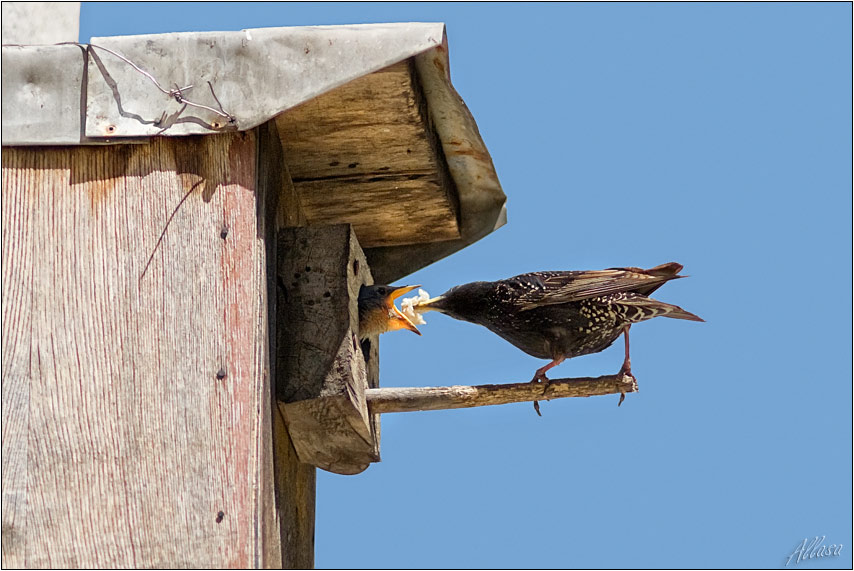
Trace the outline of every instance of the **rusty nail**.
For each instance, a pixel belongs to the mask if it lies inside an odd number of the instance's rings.
[[[223,511],[218,511],[216,518],[216,523],[221,523],[223,520],[225,515]]]
[[[224,368],[220,368],[216,374],[216,379],[220,380],[224,379],[227,375],[227,374]]]

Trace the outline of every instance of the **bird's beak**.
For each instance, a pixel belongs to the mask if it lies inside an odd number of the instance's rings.
[[[403,286],[396,288],[389,293],[388,297],[390,300],[394,300],[403,295],[417,288],[422,287],[419,285],[414,285],[412,286]]]
[[[401,312],[397,308],[393,306],[394,312],[399,321],[400,328],[404,328],[409,330],[419,335],[423,335],[421,333],[408,317]]]
[[[419,335],[423,335],[421,333],[408,317],[401,312],[394,304],[394,300],[407,293],[421,286],[419,285],[414,285],[412,286],[404,286],[396,288],[388,294],[388,299],[390,304],[399,323],[399,328],[405,328]]]
[[[438,296],[419,303],[413,304],[413,310],[418,313],[422,313],[435,310],[439,308],[432,306],[437,302],[443,299],[443,296]]]

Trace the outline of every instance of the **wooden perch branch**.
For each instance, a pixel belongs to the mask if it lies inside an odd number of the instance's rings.
[[[568,378],[551,380],[546,394],[543,393],[545,387],[543,383],[517,383],[468,386],[387,388],[372,388],[366,390],[366,397],[369,409],[372,414],[461,408],[571,397],[580,397],[637,392],[638,388],[636,380],[631,376],[620,374],[603,376],[592,378]]]

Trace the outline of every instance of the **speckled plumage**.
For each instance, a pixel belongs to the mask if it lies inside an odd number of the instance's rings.
[[[475,282],[458,286],[416,308],[420,311],[436,310],[455,318],[484,326],[525,352],[535,357],[554,360],[552,366],[568,358],[599,352],[610,346],[629,325],[659,316],[699,321],[703,320],[676,306],[648,298],[650,294],[667,281],[681,277],[677,275],[683,266],[670,262],[648,270],[637,268],[616,268],[594,271],[555,271],[533,272],[494,282]],[[548,365],[538,372],[544,379]]]

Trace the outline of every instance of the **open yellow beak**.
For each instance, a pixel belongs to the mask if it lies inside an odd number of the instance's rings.
[[[407,293],[422,286],[418,285],[414,285],[412,286],[403,286],[392,290],[388,296],[389,303],[394,313],[398,319],[399,328],[405,328],[419,335],[423,335],[421,333],[408,317],[401,312],[394,304],[394,300]]]
[[[388,296],[390,300],[394,300],[407,293],[417,288],[422,287],[419,285],[415,285],[411,286],[405,286],[399,287],[391,291],[391,292]]]

